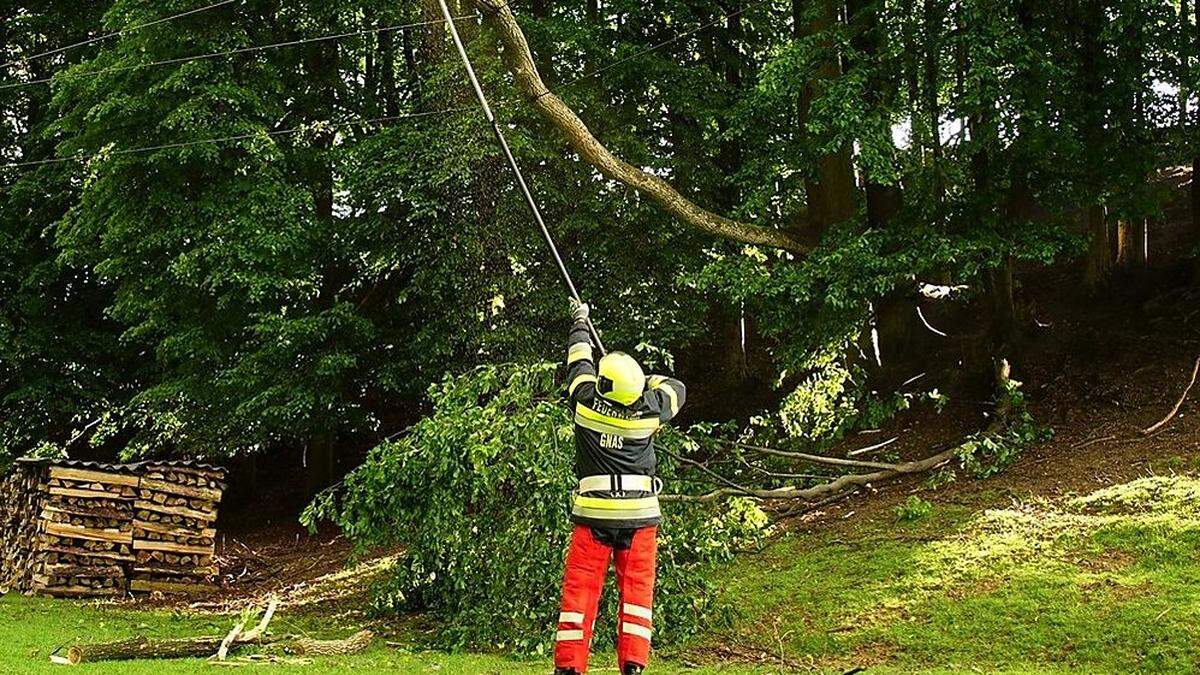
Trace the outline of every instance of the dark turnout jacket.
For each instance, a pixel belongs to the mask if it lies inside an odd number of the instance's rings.
[[[600,396],[597,387],[597,376],[590,334],[585,322],[575,322],[570,331],[568,341],[568,402],[574,418],[575,454],[575,471],[578,478],[589,479],[587,487],[594,488],[603,483],[604,489],[581,489],[573,504],[572,522],[606,528],[634,528],[657,524],[661,517],[653,484],[656,468],[654,436],[660,425],[676,416],[685,401],[686,389],[679,380],[657,375],[648,377],[644,394],[630,405],[623,405]],[[609,476],[609,481],[591,478],[596,476]],[[620,477],[650,477],[641,480]]]

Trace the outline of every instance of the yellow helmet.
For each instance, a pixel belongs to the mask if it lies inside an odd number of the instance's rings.
[[[641,397],[645,384],[645,377],[641,368],[634,358],[623,352],[611,352],[602,357],[599,363],[598,391],[603,397],[623,405],[629,405]]]

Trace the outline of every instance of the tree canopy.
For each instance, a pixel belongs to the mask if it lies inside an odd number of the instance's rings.
[[[435,3],[240,1],[158,22],[200,6],[190,1],[107,0],[82,3],[14,3],[6,14],[1,45],[4,164],[0,168],[0,455],[88,447],[101,454],[227,456],[283,447],[368,448],[418,417],[427,385],[482,364],[546,359],[561,350],[565,296],[454,59]],[[855,394],[895,345],[870,333],[890,307],[911,303],[922,283],[959,287],[987,308],[986,353],[1004,356],[1018,347],[1030,320],[1014,297],[1013,266],[1019,262],[1079,258],[1081,280],[1102,289],[1117,267],[1137,264],[1137,235],[1164,204],[1152,174],[1200,155],[1200,34],[1191,0],[1104,0],[1039,3],[1023,0],[866,0],[713,4],[674,0],[492,3],[456,1],[452,9],[518,157],[608,342],[688,372],[713,372],[696,395],[700,417],[725,419],[784,398],[784,415],[815,387]],[[720,392],[740,387],[760,392],[749,409],[722,405]],[[802,437],[836,429],[807,414],[790,432]],[[40,58],[33,55],[115,31],[119,34]]]

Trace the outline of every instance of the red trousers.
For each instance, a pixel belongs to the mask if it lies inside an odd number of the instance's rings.
[[[577,524],[574,528],[565,566],[560,614],[558,618],[555,654],[555,668],[572,668],[581,673],[586,672],[597,609],[610,560],[614,562],[619,596],[617,654],[620,670],[628,663],[647,666],[650,647],[653,590],[656,564],[656,527],[650,526],[635,530],[628,548],[614,547],[611,542],[601,541],[589,526]]]

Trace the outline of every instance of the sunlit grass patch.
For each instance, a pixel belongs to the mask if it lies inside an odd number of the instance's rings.
[[[727,596],[742,611],[739,638],[786,635],[782,649],[793,658],[813,657],[832,668],[879,663],[884,654],[887,666],[902,669],[981,667],[987,670],[1093,668],[1108,672],[1143,668],[1146,663],[1161,671],[1190,670],[1200,663],[1196,626],[1200,620],[1200,480],[1187,476],[1151,476],[1076,497],[1015,502],[1006,507],[939,518],[936,527],[917,526],[924,536],[912,536],[911,528],[888,519],[866,525],[856,536],[779,542],[747,565],[732,571]],[[754,574],[742,577],[741,569],[754,569]]]

